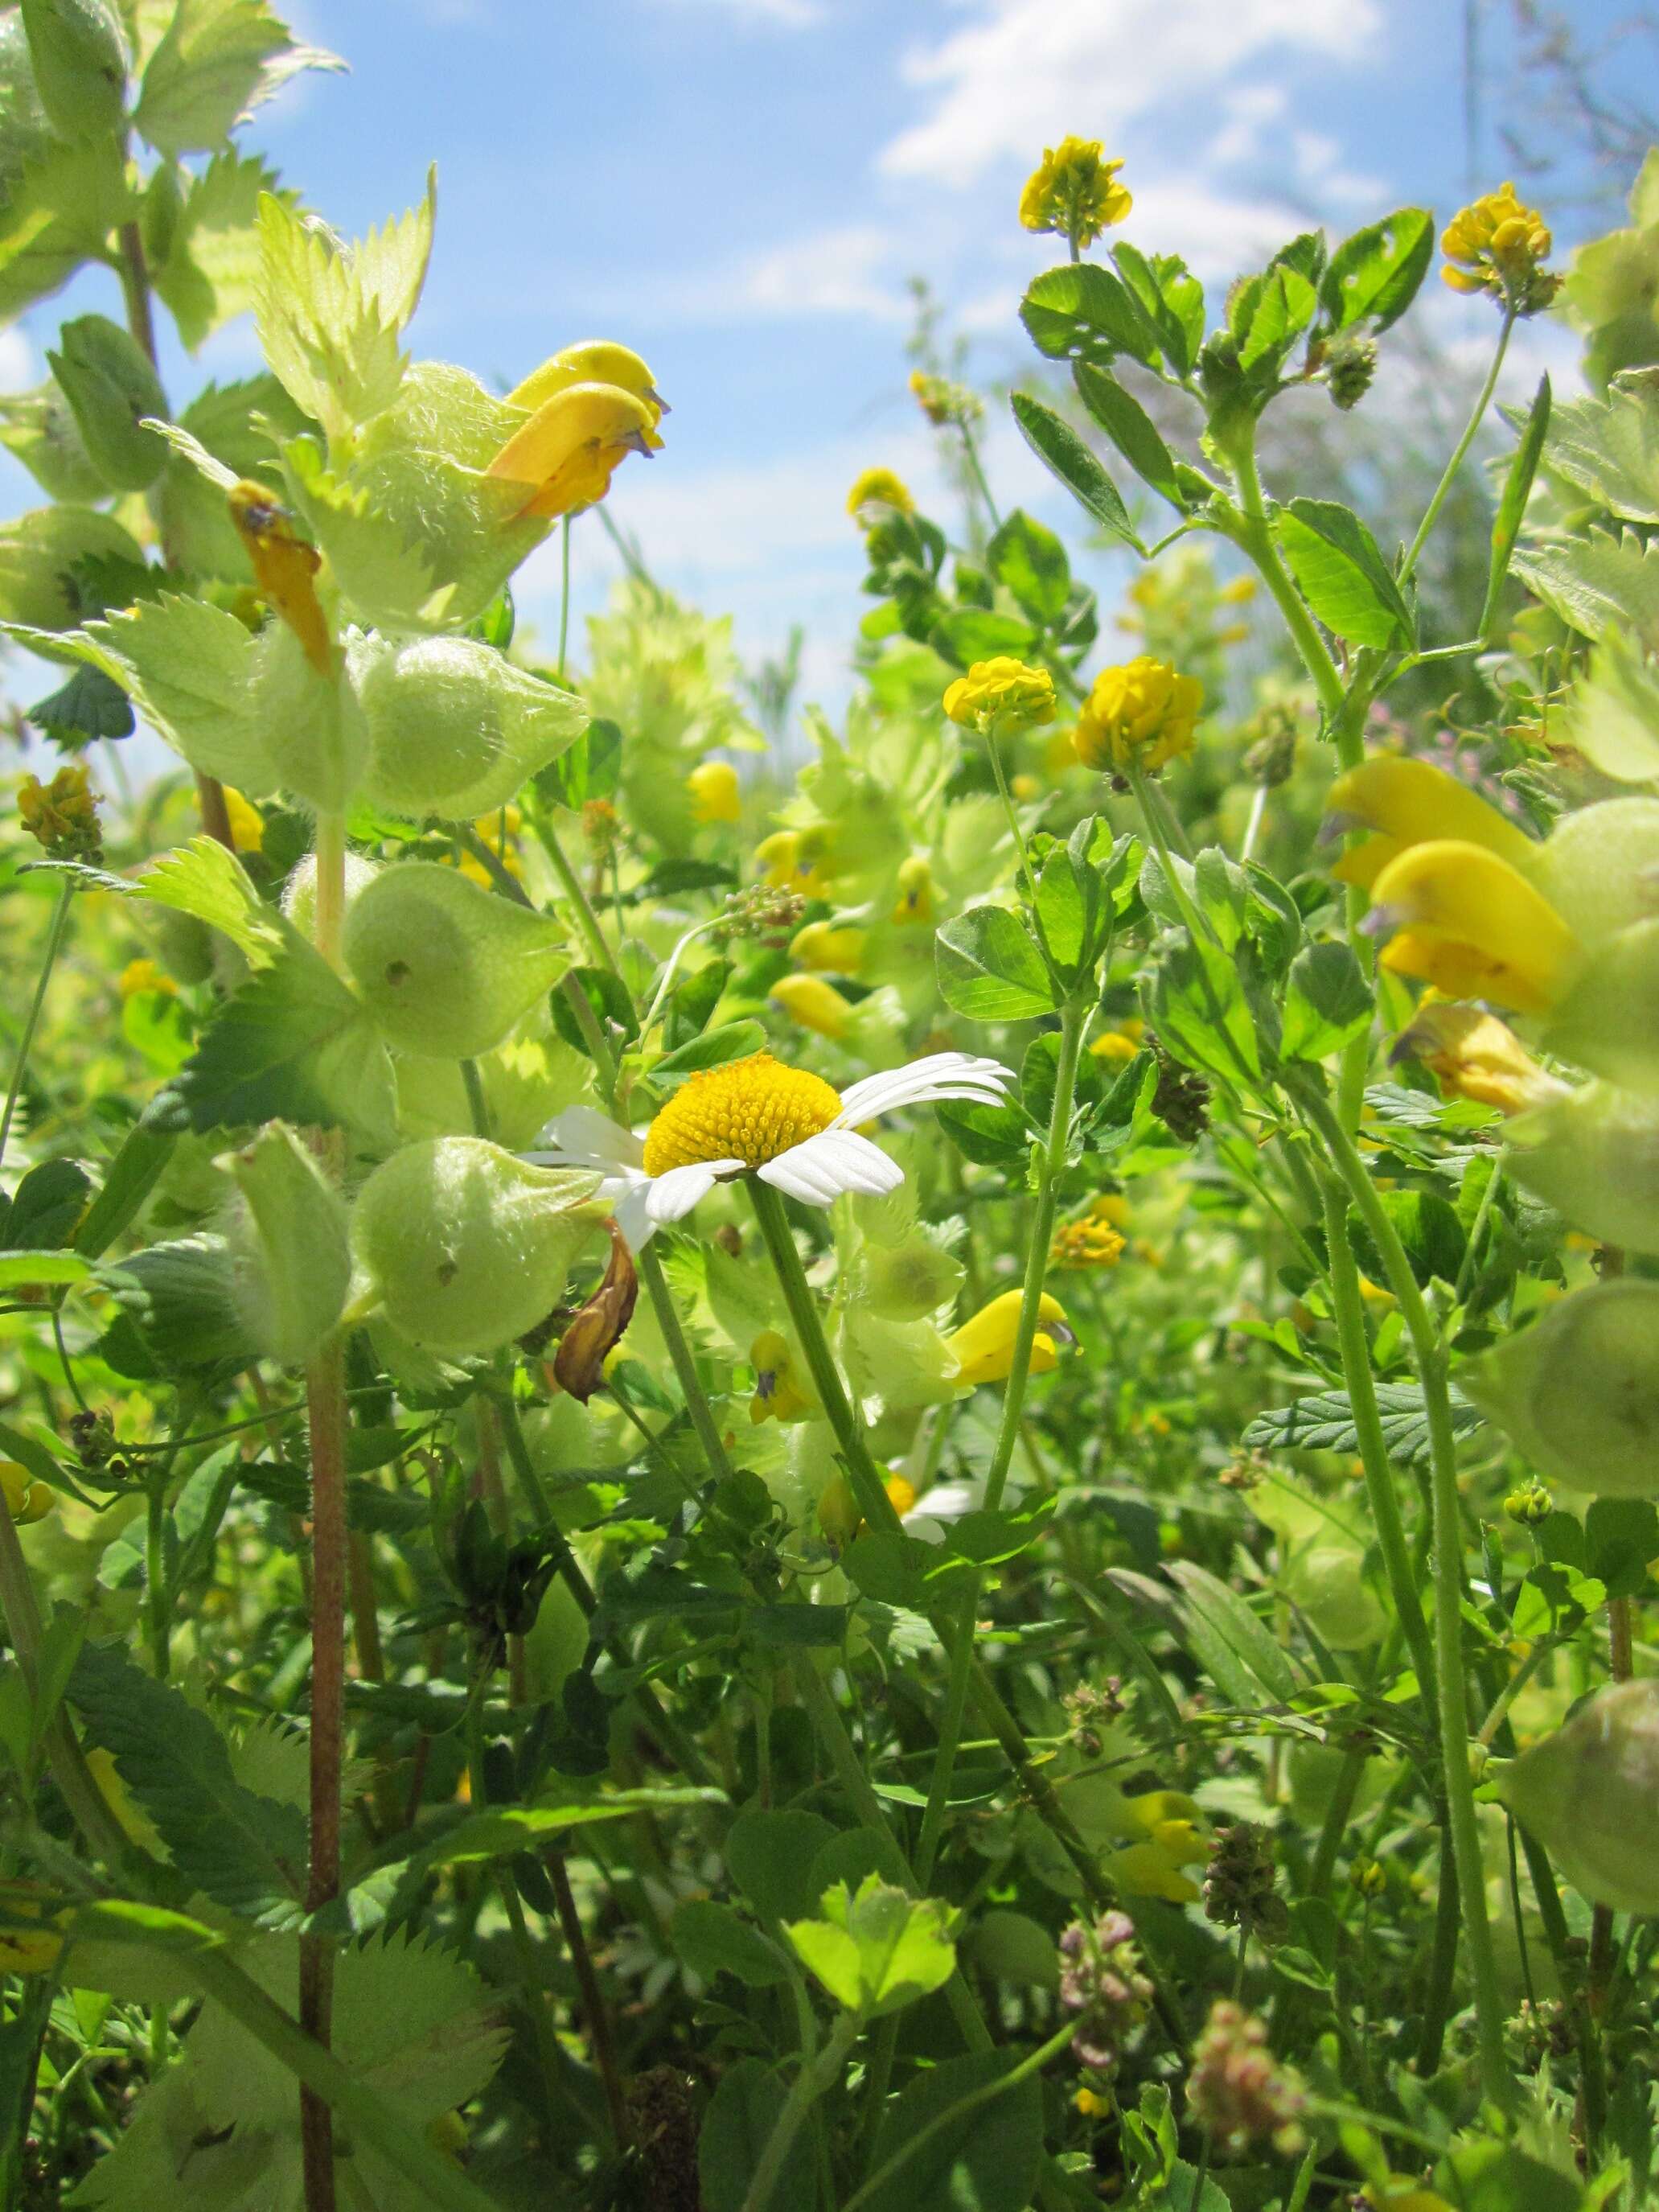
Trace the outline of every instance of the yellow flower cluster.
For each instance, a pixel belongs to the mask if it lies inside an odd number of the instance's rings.
[[[1102,143],[1067,136],[1056,148],[1045,149],[1042,161],[1025,182],[1019,204],[1019,221],[1029,231],[1059,233],[1079,249],[1091,244],[1105,228],[1126,219],[1133,206],[1132,194],[1115,179],[1123,160],[1103,161]]]
[[[59,769],[47,786],[33,775],[26,775],[19,787],[17,803],[22,824],[52,859],[97,861],[101,856],[102,843],[97,799],[90,789],[88,769],[76,763]]]
[[[971,390],[946,378],[917,368],[908,377],[908,387],[928,422],[936,428],[951,425],[965,426],[980,419],[983,412],[982,404]]]
[[[1559,277],[1541,269],[1553,247],[1552,234],[1540,212],[1519,202],[1512,182],[1505,182],[1498,191],[1487,194],[1459,211],[1443,232],[1441,245],[1447,259],[1441,274],[1445,283],[1462,293],[1488,292],[1521,313],[1532,314],[1550,303],[1559,286]]]
[[[967,674],[949,684],[943,696],[945,714],[955,723],[985,733],[1034,727],[1053,720],[1057,705],[1054,680],[1047,670],[1032,666],[1010,656],[1000,655],[973,664]]]
[[[894,471],[881,466],[863,470],[848,491],[847,511],[866,530],[880,519],[879,512],[866,512],[887,507],[906,514],[915,512],[915,501],[908,488]]]
[[[1117,1265],[1126,1248],[1124,1238],[1105,1220],[1085,1218],[1061,1224],[1054,1231],[1050,1248],[1049,1265],[1060,1269],[1079,1270],[1109,1267]]]
[[[1195,678],[1181,675],[1169,664],[1145,654],[1127,663],[1107,668],[1097,676],[1072,737],[1073,749],[1085,766],[1097,770],[1157,769],[1192,750],[1196,722],[1203,703],[1203,688]]]
[[[118,987],[123,1001],[144,994],[176,995],[177,986],[153,959],[139,957],[128,963],[118,977]]]
[[[586,340],[551,356],[508,396],[507,404],[525,410],[528,418],[503,445],[489,466],[488,476],[526,487],[530,495],[517,512],[521,516],[558,518],[605,498],[616,469],[629,452],[648,456],[664,445],[657,427],[667,409],[644,362],[629,349],[609,342]]]

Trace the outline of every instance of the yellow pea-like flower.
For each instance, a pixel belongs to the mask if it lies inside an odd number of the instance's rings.
[[[817,1411],[816,1401],[803,1389],[794,1372],[793,1348],[781,1333],[767,1329],[757,1336],[750,1349],[750,1361],[756,1376],[756,1386],[749,1407],[750,1424],[759,1425],[770,1419],[787,1424],[804,1419]]]
[[[15,1461],[3,1461],[0,1462],[0,1489],[3,1493],[6,1506],[14,1522],[24,1525],[40,1521],[53,1509],[57,1495],[49,1485],[33,1480],[27,1468]]]
[[[867,932],[857,927],[819,921],[805,925],[791,941],[790,952],[800,969],[808,974],[833,973],[855,975],[863,958]]]
[[[1431,1000],[1422,1004],[1410,1025],[1401,1033],[1396,1050],[1419,1059],[1452,1094],[1498,1109],[1507,1115],[1517,1114],[1567,1095],[1566,1089],[1530,1055],[1506,1024],[1492,1014],[1471,1006]]]
[[[770,996],[799,1025],[836,1042],[847,1036],[854,1018],[854,1006],[821,975],[802,973],[781,978],[771,986]]]
[[[1447,838],[1483,847],[1521,869],[1529,865],[1540,849],[1513,823],[1463,781],[1425,761],[1402,755],[1378,755],[1335,780],[1327,803],[1326,833],[1364,828],[1376,834],[1340,857],[1332,872],[1337,880],[1370,889],[1387,864],[1413,845]]]
[[[1374,882],[1367,930],[1390,939],[1381,957],[1384,968],[1431,982],[1449,996],[1485,996],[1520,1012],[1536,1013],[1550,1009],[1565,989],[1578,952],[1577,940],[1555,909],[1511,863],[1485,846],[1455,838],[1411,847],[1388,863]]]
[[[518,516],[558,517],[605,498],[617,467],[629,453],[651,455],[655,420],[649,403],[620,386],[603,382],[577,382],[554,392],[508,440],[489,465],[487,475],[532,488]]]
[[[552,355],[507,395],[507,404],[532,413],[555,395],[579,383],[590,382],[613,386],[634,395],[654,410],[653,420],[672,410],[657,389],[652,371],[636,352],[619,343],[599,339],[573,343]]]
[[[928,861],[922,856],[914,855],[900,865],[896,878],[897,896],[890,917],[895,923],[932,923],[936,916],[936,890]]]
[[[1011,1373],[1023,1292],[1014,1289],[993,1299],[951,1335],[947,1343],[959,1363],[956,1382],[967,1386],[1006,1380]],[[1042,1295],[1030,1369],[1031,1374],[1047,1373],[1057,1364],[1060,1343],[1075,1343],[1063,1307],[1051,1294]]]

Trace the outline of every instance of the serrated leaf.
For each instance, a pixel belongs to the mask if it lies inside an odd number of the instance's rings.
[[[218,1012],[175,1085],[198,1132],[281,1118],[302,1125],[346,1126],[385,1137],[394,1125],[395,1089],[390,1060],[360,1002],[320,955],[295,938],[270,967],[257,974]]]
[[[839,2004],[868,2020],[900,2008],[941,1987],[955,1970],[955,1946],[945,1932],[947,1910],[933,1899],[916,1899],[872,1874],[854,1892],[843,1881],[826,1891],[820,1903],[823,1917],[787,1923],[785,1929],[799,1958]]]
[[[1275,512],[1273,527],[1294,578],[1316,617],[1337,635],[1360,645],[1382,648],[1409,645],[1413,628],[1411,614],[1370,532],[1352,511],[1334,501],[1296,499]]]
[[[280,193],[276,175],[260,158],[228,149],[218,153],[200,176],[191,180],[173,225],[165,258],[151,264],[153,286],[173,317],[185,349],[194,354],[211,331],[253,307],[260,263],[256,217],[260,197],[270,191],[292,204],[295,196]]]
[[[1115,264],[1156,337],[1157,344],[1169,367],[1179,376],[1188,375],[1195,365],[1204,341],[1206,314],[1203,288],[1179,255],[1145,255],[1127,240],[1121,240],[1113,252]]]
[[[1242,1440],[1245,1449],[1270,1451],[1296,1449],[1352,1453],[1358,1446],[1350,1401],[1345,1392],[1324,1392],[1299,1398],[1283,1407],[1260,1414],[1248,1425]],[[1391,1457],[1404,1465],[1426,1465],[1431,1456],[1428,1425],[1421,1390],[1415,1385],[1377,1384],[1376,1393],[1383,1435]],[[1483,1416],[1455,1389],[1450,1398],[1451,1424],[1455,1437],[1468,1436],[1483,1425]]]
[[[144,1674],[112,1646],[83,1646],[70,1678],[69,1694],[94,1738],[112,1753],[121,1779],[155,1825],[181,1875],[225,1908],[269,1927],[297,1923],[304,1894],[307,1857],[307,1822],[297,1810],[245,1790],[234,1778],[228,1744],[210,1719],[177,1692]]]
[[[1010,404],[1018,428],[1034,452],[1104,530],[1144,555],[1146,550],[1133,528],[1121,498],[1109,476],[1085,444],[1059,415],[1025,393],[1012,393]]]
[[[1545,451],[1545,465],[1620,520],[1650,525],[1659,524],[1659,396],[1651,370],[1615,379],[1604,399],[1589,394],[1556,406],[1550,416]]]
[[[149,144],[167,157],[218,149],[235,125],[297,72],[307,69],[341,70],[341,59],[320,48],[300,45],[264,0],[179,0],[168,27],[149,59],[132,120]]]
[[[1613,627],[1634,631],[1650,650],[1659,650],[1659,542],[1645,544],[1635,531],[1620,535],[1595,529],[1582,539],[1554,540],[1519,551],[1513,559],[1514,572],[1571,629],[1597,641]]]
[[[1370,1026],[1374,996],[1352,948],[1336,940],[1323,940],[1304,947],[1291,963],[1286,981],[1280,1049],[1285,1058],[1319,1060],[1340,1049]]]
[[[125,692],[103,671],[89,664],[76,670],[61,686],[25,709],[27,719],[37,727],[52,733],[60,742],[65,740],[79,744],[100,738],[118,739],[131,734],[136,720]]]
[[[278,781],[250,704],[256,641],[236,617],[198,598],[167,593],[86,627],[81,634],[100,665],[122,685],[146,720],[194,769],[254,791],[270,790]]]
[[[261,256],[254,300],[260,343],[266,362],[302,410],[322,425],[331,439],[342,437],[392,404],[407,365],[398,343],[401,325],[395,316],[396,300],[383,304],[354,250],[318,222],[307,220],[269,192],[259,198],[257,217]],[[388,271],[388,281],[397,282],[395,258]]]
[[[285,929],[279,917],[264,904],[237,857],[216,840],[202,836],[150,864],[137,879],[137,892],[154,902],[193,916],[222,933],[238,946],[256,969],[269,968],[294,933]]]

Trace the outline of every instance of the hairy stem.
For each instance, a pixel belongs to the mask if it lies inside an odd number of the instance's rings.
[[[3,1109],[0,1114],[0,1163],[3,1163],[39,1019],[55,965],[64,942],[74,894],[74,880],[66,878],[62,884],[49,929],[40,970],[16,1052]]]

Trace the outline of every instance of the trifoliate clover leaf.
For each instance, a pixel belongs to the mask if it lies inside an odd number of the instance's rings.
[[[916,1899],[872,1874],[854,1893],[844,1881],[825,1891],[821,1902],[822,1918],[787,1923],[786,1931],[799,1958],[838,2003],[867,2019],[901,2008],[942,1987],[955,1970],[955,1945],[945,1931],[947,1909],[935,1899]]]

